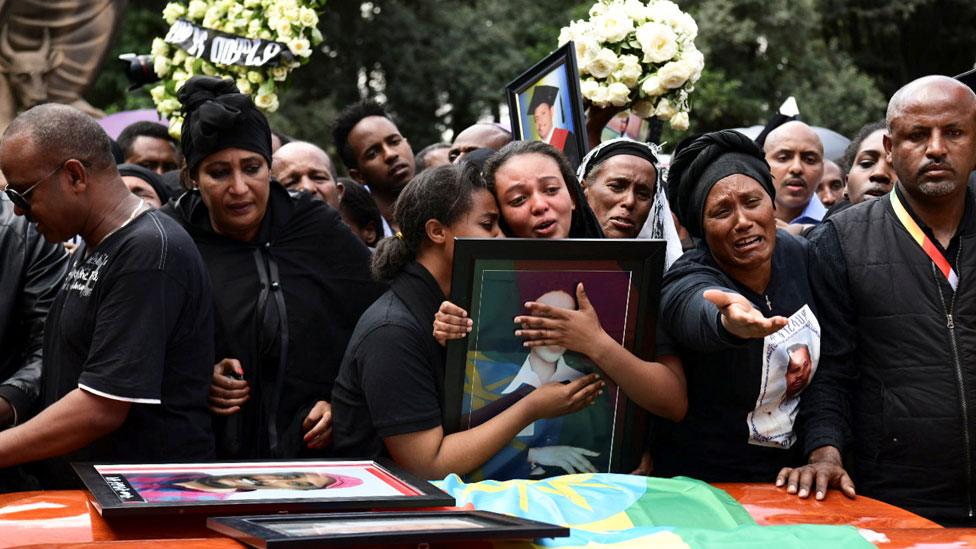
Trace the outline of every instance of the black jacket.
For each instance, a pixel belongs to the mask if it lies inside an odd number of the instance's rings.
[[[330,400],[332,388],[346,345],[360,315],[384,289],[369,278],[370,251],[347,229],[334,209],[304,193],[293,197],[278,184],[272,181],[267,212],[254,242],[241,242],[213,232],[208,211],[198,191],[190,191],[163,208],[186,228],[198,246],[212,278],[215,303],[216,357],[239,359],[252,392],[240,413],[217,420],[218,456],[232,458],[296,457],[304,452],[302,422],[316,401]]]
[[[69,257],[63,245],[48,243],[26,219],[15,215],[12,203],[4,196],[0,194],[0,395],[15,408],[16,422],[21,423],[32,415],[34,403],[39,394],[42,365],[43,330],[48,310],[66,274]]]
[[[806,428],[805,452],[828,444],[841,448],[854,460],[852,471],[859,493],[880,499],[934,519],[945,520],[973,519],[974,464],[976,413],[976,221],[973,214],[973,195],[970,191],[966,215],[946,254],[961,278],[955,297],[949,284],[895,216],[888,196],[852,207],[832,217],[811,236],[811,277],[823,325],[823,344],[819,370],[802,402],[799,419]]]

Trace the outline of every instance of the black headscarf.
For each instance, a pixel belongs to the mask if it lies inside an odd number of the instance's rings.
[[[702,135],[678,152],[672,161],[668,174],[668,197],[672,208],[681,223],[693,237],[704,238],[703,214],[706,197],[713,186],[720,180],[730,175],[741,174],[756,180],[773,200],[776,196],[771,171],[762,152],[754,142],[741,133],[731,130],[723,130]]]
[[[653,166],[656,175],[658,168],[658,160],[651,147],[646,144],[626,138],[618,138],[600,144],[584,157],[577,171],[577,176],[580,181],[584,181],[590,174],[594,168],[610,158],[620,155],[635,156],[646,160]]]
[[[181,146],[191,175],[202,160],[211,154],[227,148],[238,148],[254,152],[264,156],[270,168],[272,155],[271,132],[267,120],[247,95],[241,94],[232,80],[203,76],[193,76],[181,87],[177,94],[178,98],[183,105],[184,118],[181,135]]]
[[[119,176],[132,176],[140,178],[150,185],[156,193],[162,205],[166,204],[172,198],[169,190],[163,182],[162,177],[154,172],[136,164],[125,163],[118,166]]]

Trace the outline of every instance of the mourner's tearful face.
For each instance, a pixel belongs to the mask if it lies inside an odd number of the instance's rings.
[[[595,172],[588,177],[585,183],[584,194],[599,222],[605,236],[609,238],[635,238],[643,226],[649,214],[653,201],[656,179],[656,171],[653,165],[645,159],[637,156],[621,154],[607,159],[596,168]]]
[[[918,197],[938,198],[953,194],[966,185],[976,160],[976,104],[971,91],[956,81],[920,84],[889,109],[888,119],[890,132],[884,138],[884,145],[899,180],[909,194]]]
[[[854,204],[880,197],[890,192],[896,177],[884,149],[884,140],[885,130],[877,130],[866,137],[861,143],[857,151],[848,175],[846,192],[850,202]]]
[[[574,203],[556,160],[539,153],[527,153],[512,158],[495,171],[495,194],[498,200],[502,216],[515,236],[523,238],[567,238],[570,232]]]
[[[267,209],[270,177],[269,167],[264,157],[254,152],[238,148],[227,148],[207,156],[199,164],[195,178],[203,201],[209,211],[212,226],[217,233],[240,241],[250,241],[255,238]]]
[[[468,212],[447,229],[447,237],[445,241],[447,258],[453,263],[454,238],[504,238],[498,223],[500,215],[496,200],[490,192],[483,188],[474,190],[471,195],[472,205]]]
[[[723,270],[732,272],[758,268],[770,263],[775,245],[776,224],[772,201],[760,183],[750,177],[740,174],[734,174],[717,181],[706,197],[703,214],[703,229],[706,242],[715,260]]]

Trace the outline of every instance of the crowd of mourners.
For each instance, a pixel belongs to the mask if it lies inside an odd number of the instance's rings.
[[[891,96],[885,120],[864,126],[841,158],[827,159],[818,133],[797,119],[770,129],[757,141],[730,129],[690,137],[678,144],[665,167],[657,148],[622,136],[594,146],[575,170],[561,151],[542,141],[516,141],[503,126],[482,122],[416,154],[392,117],[374,101],[355,103],[338,114],[330,137],[348,178],[321,147],[272,132],[267,119],[230,80],[194,76],[178,92],[186,116],[178,142],[154,121],[133,124],[112,141],[96,120],[69,106],[46,103],[21,113],[1,135],[0,164],[6,188],[0,204],[0,490],[77,487],[69,462],[168,462],[315,457],[388,458],[428,480],[477,470],[535,421],[573,413],[593,403],[610,380],[653,417],[636,474],[695,477],[710,482],[770,482],[801,498],[869,495],[948,524],[973,524],[976,501],[976,205],[971,174],[976,168],[976,94],[957,79],[932,75],[913,81]],[[530,302],[511,328],[529,349],[564,348],[589,358],[603,373],[559,378],[563,364],[553,357],[548,374],[530,373],[532,390],[474,428],[447,434],[441,411],[446,343],[467,336],[473,325],[465,309],[450,301],[455,238],[665,239],[667,251],[653,359],[634,355],[604,331],[581,283],[567,305],[555,297]],[[530,451],[529,466],[569,473],[592,470],[585,455]],[[768,351],[782,334],[803,328],[813,338],[784,350],[785,379],[770,380]]]

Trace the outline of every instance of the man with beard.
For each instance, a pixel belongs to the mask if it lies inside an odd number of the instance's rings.
[[[775,192],[775,215],[780,224],[816,224],[820,223],[826,211],[818,198],[814,197],[814,192],[823,175],[823,146],[820,139],[807,124],[799,121],[791,121],[780,126],[768,134],[764,143],[764,152],[774,178]]]
[[[363,101],[347,106],[338,116],[333,127],[333,138],[342,160],[352,178],[369,188],[383,217],[385,234],[395,234],[397,227],[393,215],[394,205],[401,190],[414,176],[415,166],[413,152],[406,138],[401,135],[396,125],[387,112],[377,102]]]
[[[860,492],[946,524],[974,524],[974,449],[976,418],[976,375],[971,366],[976,349],[976,221],[973,192],[966,185],[976,162],[976,94],[960,82],[940,75],[915,80],[896,92],[889,102],[883,146],[897,176],[895,191],[832,216],[810,236],[810,281],[823,328],[822,351],[818,372],[803,396],[799,418],[809,465],[781,471],[775,483],[805,498],[815,489],[817,499],[823,499],[829,486],[838,487],[849,497],[854,497],[854,480]],[[857,456],[849,477],[841,455]]]

